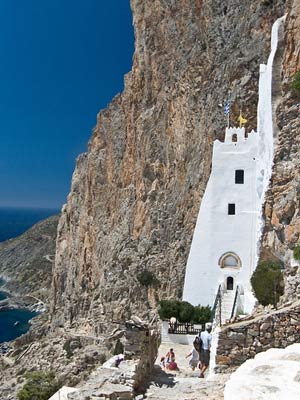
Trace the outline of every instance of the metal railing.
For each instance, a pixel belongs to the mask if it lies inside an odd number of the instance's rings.
[[[218,288],[218,292],[217,292],[214,304],[212,310],[212,314],[211,321],[212,323],[215,319],[216,321],[216,322],[221,320],[221,309],[222,291],[222,285],[220,284]]]
[[[235,315],[235,313],[237,305],[239,292],[239,286],[237,285],[235,294],[234,301],[231,314],[230,321]]]
[[[169,326],[168,331],[169,334],[183,334],[198,335],[203,331],[203,327],[199,328],[195,328],[193,323],[181,323],[177,322],[173,323],[169,322]]]

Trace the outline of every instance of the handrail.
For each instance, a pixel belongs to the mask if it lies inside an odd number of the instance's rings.
[[[221,300],[221,291],[222,285],[220,284],[218,288],[218,292],[217,292],[214,304],[212,310],[211,322],[213,322],[218,304]]]
[[[237,303],[239,290],[239,286],[237,285],[235,294],[234,301],[233,305],[230,319],[232,319],[233,318],[235,314],[235,310]]]

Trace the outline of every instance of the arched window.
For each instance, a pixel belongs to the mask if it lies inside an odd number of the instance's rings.
[[[229,255],[225,257],[224,262],[224,267],[237,267],[238,265],[238,261],[234,256],[230,255]]]
[[[241,261],[239,257],[235,253],[231,252],[227,252],[221,256],[219,260],[219,264],[221,268],[241,268]]]

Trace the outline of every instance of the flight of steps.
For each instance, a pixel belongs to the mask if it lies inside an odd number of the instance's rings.
[[[226,323],[226,321],[229,321],[231,317],[232,309],[234,301],[235,295],[235,290],[228,290],[223,293],[221,305],[221,323],[222,325]]]

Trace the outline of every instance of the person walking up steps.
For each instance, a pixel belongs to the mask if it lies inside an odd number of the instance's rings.
[[[204,374],[209,365],[210,359],[210,351],[211,343],[212,335],[211,337],[212,324],[210,323],[206,323],[205,326],[205,331],[201,332],[200,336],[201,342],[200,360],[201,364],[199,364],[200,372],[200,378],[204,378]]]

